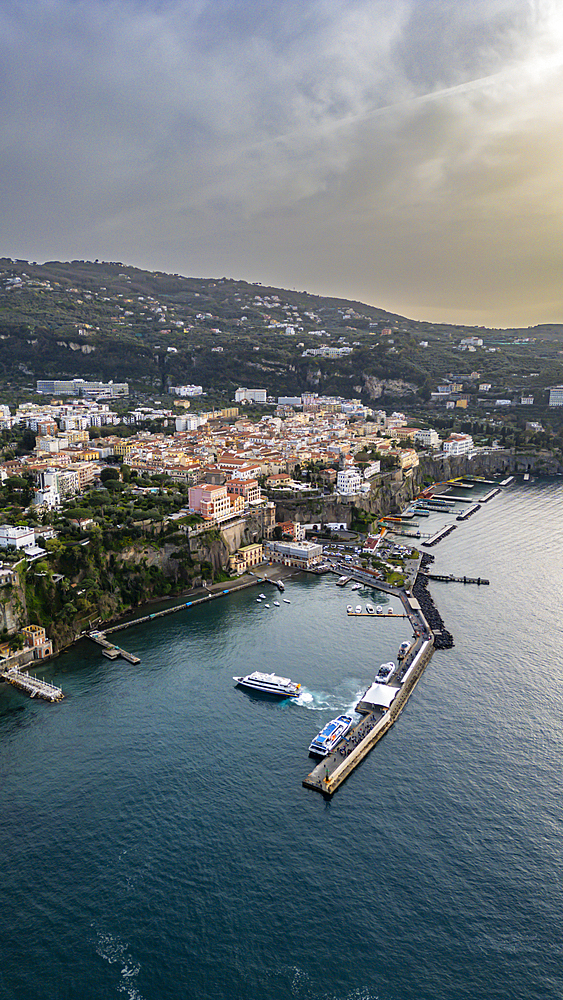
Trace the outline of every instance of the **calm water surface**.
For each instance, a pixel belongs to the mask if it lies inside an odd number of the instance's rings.
[[[292,581],[285,588],[292,605],[261,607],[252,589],[123,633],[120,642],[141,657],[141,665],[107,661],[93,645],[81,643],[45,670],[68,694],[61,706],[42,705],[0,686],[1,773],[3,790],[3,929],[1,939],[0,1000],[121,1000],[214,1000],[218,998],[273,1000],[470,1000],[508,997],[547,1000],[563,998],[563,935],[561,921],[563,866],[563,669],[561,664],[563,560],[563,486],[560,479],[511,486],[434,549],[436,571],[489,577],[489,588],[433,583],[430,591],[457,645],[435,655],[398,723],[329,803],[300,785],[311,765],[306,748],[324,721],[352,705],[382,661],[392,658],[409,631],[401,620],[347,619],[345,605],[374,598],[334,587],[334,577]],[[267,668],[286,673],[306,687],[299,704],[267,701],[234,688],[232,674]],[[432,531],[444,521],[438,513],[420,524]]]

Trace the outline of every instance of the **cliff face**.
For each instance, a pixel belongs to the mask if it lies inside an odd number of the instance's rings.
[[[399,470],[378,476],[369,493],[365,496],[351,498],[345,497],[336,497],[312,499],[284,499],[276,502],[276,517],[277,521],[292,520],[302,523],[316,523],[345,522],[350,526],[358,521],[358,514],[370,515],[373,521],[379,517],[396,514],[407,505],[428,484],[464,476],[480,476],[487,478],[497,475],[508,475],[528,472],[538,474],[553,475],[563,473],[563,465],[549,452],[525,454],[499,450],[469,459],[465,456],[450,458],[422,456],[418,467],[405,473]]]
[[[68,547],[51,558],[47,568],[29,567],[25,573],[22,565],[14,584],[0,588],[0,626],[11,635],[25,624],[32,623],[44,625],[57,650],[69,644],[91,623],[110,620],[151,600],[172,596],[214,581],[229,568],[230,546],[219,531],[213,530],[191,538],[181,532],[161,539],[155,538],[130,543],[117,551],[106,551],[99,539],[92,540],[88,546]]]

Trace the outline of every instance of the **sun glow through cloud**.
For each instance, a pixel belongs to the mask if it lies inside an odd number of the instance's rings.
[[[223,274],[360,299],[418,318],[518,326],[563,318],[560,235],[563,165],[558,138],[563,109],[563,10],[549,0],[489,0],[460,5],[449,0],[354,0],[288,0],[283,9],[266,0],[247,7],[224,0],[171,0],[167,3],[34,0],[24,6],[7,2],[0,12],[1,179],[5,205],[1,222],[4,253],[32,259],[84,257],[126,260],[144,266],[202,275]]]

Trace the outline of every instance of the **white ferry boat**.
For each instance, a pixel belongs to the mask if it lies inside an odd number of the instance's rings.
[[[331,753],[337,746],[352,726],[353,720],[352,716],[341,715],[326,724],[313,740],[309,747],[309,752],[314,755],[324,757]]]
[[[301,685],[296,683],[285,677],[281,677],[272,673],[268,674],[262,672],[256,671],[248,675],[240,677],[234,676],[233,680],[239,685],[256,691],[283,697],[299,697]]]

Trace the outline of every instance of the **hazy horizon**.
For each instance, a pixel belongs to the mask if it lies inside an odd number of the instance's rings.
[[[554,0],[474,0],[461,6],[450,0],[399,0],[392,6],[379,0],[287,0],[283,7],[261,0],[247,7],[228,0],[32,0],[24,6],[7,0],[0,12],[2,243],[6,255],[29,260],[102,259],[192,276],[229,277],[365,302],[412,319],[504,328],[563,322],[560,224],[563,153],[558,140],[563,69],[563,11]]]

